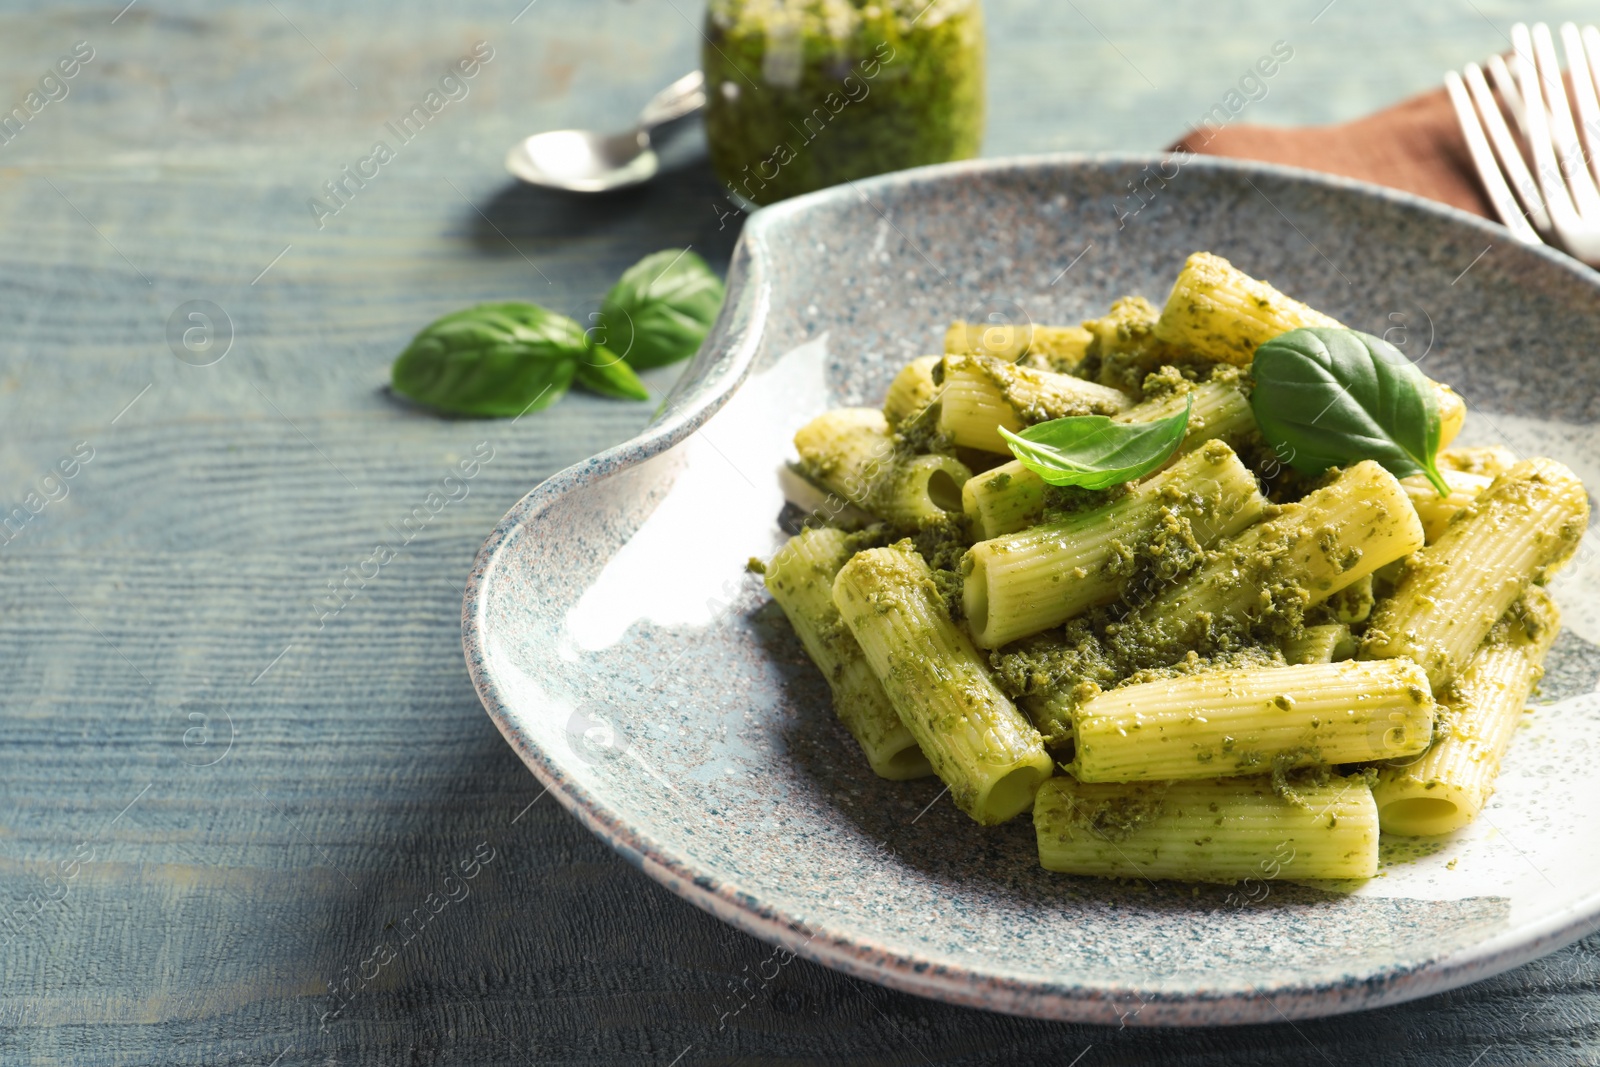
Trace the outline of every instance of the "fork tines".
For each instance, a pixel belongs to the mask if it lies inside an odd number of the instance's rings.
[[[1541,22],[1530,29],[1521,22],[1512,28],[1513,49],[1509,64],[1498,55],[1488,60],[1489,78],[1476,63],[1468,63],[1462,76],[1451,70],[1445,76],[1446,86],[1483,185],[1496,212],[1517,239],[1530,243],[1551,242],[1590,264],[1600,264],[1600,92],[1600,30],[1566,23],[1560,33],[1572,81],[1571,104],[1549,27]],[[1506,121],[1502,105],[1517,127],[1515,136]]]

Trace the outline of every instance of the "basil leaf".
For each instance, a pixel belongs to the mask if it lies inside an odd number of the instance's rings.
[[[724,284],[699,256],[689,251],[670,249],[648,255],[626,270],[607,295],[599,313],[600,341],[636,369],[647,369],[686,359],[697,351],[716,317],[724,297]]]
[[[1293,330],[1259,345],[1253,363],[1254,388],[1251,401],[1258,427],[1282,460],[1308,476],[1365,459],[1374,459],[1398,478],[1422,472],[1443,497],[1449,490],[1436,465],[1441,433],[1436,392],[1431,382],[1389,343],[1377,337],[1347,329],[1316,327]]]
[[[596,345],[577,363],[575,377],[579,383],[594,392],[614,398],[632,400],[649,400],[649,392],[629,365],[602,345]]]
[[[550,406],[563,395],[589,346],[580,325],[570,319],[533,304],[512,302],[482,304],[447,315],[426,326],[394,362],[390,376],[394,390],[423,404],[452,413],[477,416],[515,416]]]
[[[1183,441],[1192,407],[1192,396],[1183,411],[1167,418],[1141,423],[1122,423],[1102,415],[1067,417],[1033,425],[1015,433],[999,428],[1013,455],[1028,469],[1050,485],[1101,489],[1139,478],[1161,466]]]

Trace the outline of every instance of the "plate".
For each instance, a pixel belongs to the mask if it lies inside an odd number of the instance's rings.
[[[1498,792],[1476,824],[1452,838],[1389,841],[1379,877],[1357,888],[1269,881],[1238,887],[1099,881],[1040,870],[1029,819],[983,829],[952,808],[935,779],[900,784],[876,779],[831,711],[826,687],[745,561],[780,545],[778,469],[795,428],[830,406],[877,403],[899,366],[938,347],[948,320],[1078,322],[1130,292],[1161,302],[1188,252],[1207,248],[1351,326],[1386,336],[1431,375],[1462,392],[1471,408],[1464,440],[1554,456],[1600,487],[1600,276],[1552,250],[1519,246],[1499,226],[1409,196],[1306,172],[1223,160],[1057,156],[948,165],[890,175],[798,198],[753,214],[734,253],[724,313],[654,424],[642,436],[549,478],[512,508],[483,545],[468,585],[463,615],[465,656],[485,707],[515,751],[573,814],[647,875],[725,921],[796,954],[903,991],[1006,1013],[1117,1025],[1249,1023],[1318,1016],[1403,1001],[1480,979],[1577,940],[1600,916],[1600,701],[1600,553],[1591,534],[1553,590],[1567,617],[1539,698],[1507,761]]]

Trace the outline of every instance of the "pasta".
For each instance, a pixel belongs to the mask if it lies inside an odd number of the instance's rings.
[[[943,358],[938,356],[925,356],[914,360],[899,372],[889,387],[882,410],[886,423],[891,427],[896,427],[925,410],[937,397],[940,387],[933,381],[933,372]]]
[[[1189,257],[1154,328],[1154,337],[1173,346],[1186,346],[1210,358],[1237,364],[1247,364],[1260,344],[1290,330],[1303,327],[1340,327],[1340,322],[1282,294],[1267,283],[1249,277],[1226,260],[1209,253],[1197,253]],[[1465,417],[1465,402],[1449,388],[1434,383],[1441,422],[1441,444],[1447,444],[1457,436]]]
[[[1410,475],[1400,480],[1423,526],[1426,541],[1431,544],[1439,538],[1454,517],[1469,505],[1493,480],[1492,476],[1444,468],[1441,473],[1451,492],[1442,498],[1424,474]]]
[[[1435,835],[1459,829],[1474,818],[1492,792],[1500,762],[1522,717],[1529,692],[1542,673],[1541,664],[1559,629],[1559,613],[1547,594],[1536,585],[1499,621],[1447,692],[1444,735],[1419,759],[1382,770],[1373,791],[1383,830],[1404,835]]]
[[[963,605],[973,639],[980,647],[993,648],[1059,624],[1090,607],[1116,599],[1133,574],[1121,564],[1127,543],[1144,543],[1163,533],[1191,537],[1202,549],[1240,531],[1261,517],[1266,504],[1252,476],[1227,446],[1217,442],[1192,454],[1106,507],[974,545],[964,559]]]
[[[1393,595],[1375,612],[1362,654],[1374,658],[1406,656],[1423,665],[1435,689],[1447,685],[1515,600],[1535,581],[1542,583],[1572,556],[1589,520],[1585,489],[1567,467],[1546,458],[1521,461],[1505,472],[1447,527],[1441,537],[1410,560]]]
[[[1328,623],[1305,627],[1301,634],[1289,637],[1284,644],[1284,656],[1290,664],[1328,663],[1350,659],[1355,656],[1358,645],[1349,625],[1342,623]]]
[[[1355,345],[1339,323],[1207,252],[1189,256],[1163,307],[1130,295],[1080,326],[951,322],[940,354],[912,359],[893,380],[881,408],[842,408],[813,418],[793,438],[798,459],[780,472],[786,495],[826,523],[792,536],[768,563],[752,562],[831,689],[834,709],[873,773],[893,781],[936,774],[958,810],[983,825],[998,824],[1031,810],[1041,866],[1067,875],[1208,881],[1374,877],[1380,834],[1450,834],[1482,811],[1560,623],[1544,584],[1573,554],[1589,520],[1585,487],[1560,463],[1494,446],[1454,447],[1467,407],[1450,387],[1423,377],[1374,337]],[[1300,328],[1315,328],[1326,352],[1286,343],[1256,361],[1259,347]],[[1361,399],[1364,372],[1392,381]],[[1320,420],[1333,384],[1340,418]],[[1019,443],[1002,436],[1048,422]],[[1425,413],[1425,435],[1403,420]],[[1437,469],[1445,491],[1416,469]]]
[[[833,410],[809,422],[794,436],[802,471],[808,478],[882,519],[913,523],[939,521],[961,510],[960,486],[972,476],[968,468],[952,456],[936,454],[911,456],[898,446],[881,411],[867,408],[850,408]]]
[[[957,320],[948,325],[944,339],[944,353],[959,355],[988,355],[1011,362],[1023,362],[1048,370],[1067,370],[1082,361],[1093,338],[1089,331],[1082,326],[1016,325],[981,324]]]
[[[1424,673],[1410,660],[1352,661],[1249,670],[1211,671],[1125,686],[1096,695],[1079,706],[1073,716],[1067,769],[1081,782],[1115,782],[1225,777],[1305,766],[1352,763],[1414,755],[1428,746],[1436,708]]]
[[[834,710],[861,748],[874,772],[887,779],[904,780],[933,774],[930,764],[891,704],[855,639],[844,625],[832,596],[833,579],[855,551],[849,535],[832,527],[801,530],[765,567],[764,584],[786,615],[810,657],[826,677],[832,691]]]
[[[1336,778],[1304,789],[1298,805],[1282,798],[1259,779],[1202,780],[1165,783],[1087,784],[1068,777],[1054,777],[1040,788],[1034,815],[1041,865],[1049,870],[1106,877],[1173,879],[1230,883],[1248,878],[1269,879],[1284,876],[1300,879],[1369,878],[1378,872],[1379,823],[1371,791],[1361,778]]]
[[[1254,429],[1254,419],[1247,398],[1236,381],[1216,380],[1145,401],[1112,417],[1117,422],[1146,422],[1175,415],[1192,398],[1192,407],[1188,428],[1178,452],[1190,451],[1210,439],[1237,442]],[[969,479],[963,487],[963,510],[977,536],[985,540],[1020,530],[1041,520],[1045,509],[1045,482],[1014,459],[991,470],[986,477]]]
[[[965,635],[955,626],[930,584],[930,568],[906,541],[896,545],[859,552],[841,569],[834,583],[834,601],[894,706],[960,809],[982,824],[1000,823],[1030,808],[1037,785],[1051,774],[1053,765],[1039,735],[993,681],[984,662]]]
[[[1179,275],[1154,330],[1157,337],[1169,344],[1188,347],[1210,358],[1238,364],[1248,363],[1260,343],[1299,327],[1340,326],[1336,320],[1287,297],[1268,284],[1249,277],[1223,258],[1203,252],[1191,255]]]
[[[946,355],[944,362],[939,429],[956,445],[997,453],[1007,453],[1007,446],[997,430],[1002,427],[1014,432],[1031,423],[1066,416],[1092,414],[1113,415],[1132,406],[1132,400],[1117,390],[1068,375],[1016,365],[988,355]]]
[[[1250,528],[1222,547],[1213,560],[1177,585],[1163,591],[1137,609],[1136,617],[1154,642],[1175,650],[1200,645],[1218,622],[1245,623],[1315,605],[1381,567],[1423,546],[1421,525],[1396,479],[1376,463],[1365,461],[1348,469],[1329,485],[1282,509],[1277,517]]]

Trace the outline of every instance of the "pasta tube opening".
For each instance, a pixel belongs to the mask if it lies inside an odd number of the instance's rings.
[[[937,453],[915,456],[897,442],[881,410],[851,407],[827,412],[803,426],[793,438],[803,473],[812,481],[882,519],[918,525],[942,521],[962,511],[961,487],[971,476],[971,470],[953,456]]]
[[[1533,586],[1501,619],[1444,696],[1447,710],[1441,734],[1419,759],[1382,769],[1374,790],[1384,831],[1406,835],[1432,835],[1452,832],[1473,820],[1492,794],[1501,761],[1522,718],[1528,694],[1542,672],[1542,662],[1559,630],[1559,612],[1544,590]]]
[[[1453,832],[1468,822],[1477,806],[1462,802],[1466,798],[1448,795],[1462,792],[1457,788],[1442,784],[1439,796],[1411,796],[1389,801],[1378,808],[1380,824],[1384,831],[1407,836],[1431,836]]]
[[[1051,774],[1054,766],[1036,730],[996,685],[983,658],[951,619],[934,586],[931,569],[906,540],[893,546],[858,552],[839,572],[833,587],[833,599],[893,706],[961,810],[982,824],[1001,823],[1029,808],[1034,788]]]
[[[1115,600],[1134,576],[1133,559],[1127,546],[1146,546],[1159,538],[1163,557],[1202,551],[1247,527],[1261,516],[1266,505],[1253,476],[1226,445],[1213,441],[1105,507],[974,545],[963,559],[963,610],[975,643],[990,649],[1059,624],[1089,608]]]

